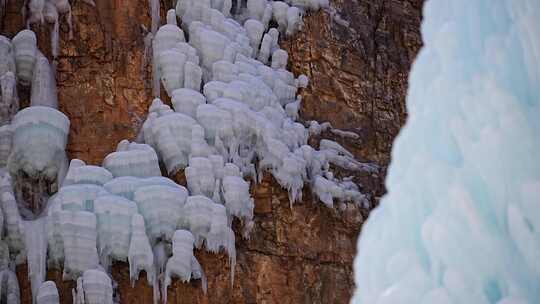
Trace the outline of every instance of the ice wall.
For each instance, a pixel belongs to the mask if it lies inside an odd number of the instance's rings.
[[[540,204],[540,163],[537,152],[540,148],[540,29],[540,3],[534,0],[516,1],[454,1],[430,0],[425,4],[422,31],[425,45],[412,69],[407,105],[409,115],[408,122],[395,142],[387,182],[388,193],[362,229],[355,266],[357,290],[352,303],[538,303],[540,299]]]

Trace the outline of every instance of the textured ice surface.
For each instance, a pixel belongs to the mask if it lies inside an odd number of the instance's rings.
[[[80,303],[75,302],[75,304],[113,304],[113,296],[112,281],[110,277],[104,272],[98,269],[91,269],[85,271],[83,275],[79,280],[83,281],[82,282],[82,288],[78,288],[77,292],[79,297],[83,297],[80,292],[81,290],[84,294],[84,302]]]
[[[32,82],[32,78],[34,67],[36,60],[38,52],[37,47],[37,40],[35,35],[33,31],[29,30],[22,30],[13,38],[12,42],[13,44],[15,57],[17,76],[21,84],[28,85]]]
[[[173,187],[164,185],[152,185],[138,188],[134,194],[134,200],[137,204],[139,212],[145,220],[147,233],[152,245],[155,244],[157,240],[162,239],[170,241],[182,216],[182,210],[189,192],[184,187],[180,186]]]
[[[35,301],[38,295],[38,291],[45,279],[46,275],[47,243],[46,217],[42,217],[36,220],[24,222],[25,244],[26,252],[27,256],[28,276],[30,280],[33,300]]]
[[[38,51],[34,68],[31,86],[31,106],[45,106],[57,109],[58,105],[58,100],[55,76],[52,68],[49,63],[48,59]]]
[[[126,176],[143,177],[161,176],[161,172],[159,168],[158,159],[155,151],[151,146],[144,144],[129,143],[126,139],[118,144],[117,151],[106,156],[103,162],[103,167],[113,174],[114,177]]]
[[[148,283],[153,285],[157,283],[156,272],[155,272],[153,251],[146,233],[145,225],[143,217],[139,214],[135,214],[132,218],[131,225],[131,236],[128,259],[129,257],[130,277],[132,283],[138,280],[140,271],[143,270],[147,273],[147,279]]]
[[[36,304],[60,304],[59,295],[56,285],[53,281],[47,281],[43,283],[42,283],[38,290],[37,296],[36,299]]]
[[[12,125],[13,131],[13,145],[8,166],[12,175],[17,175],[19,171],[23,172],[29,176],[34,177],[40,176],[51,181],[55,181],[66,159],[65,150],[70,123],[68,118],[62,113],[51,107],[35,106],[31,106],[18,112],[13,119]]]
[[[96,217],[93,213],[86,211],[59,211],[60,231],[63,243],[65,256],[64,267],[64,277],[68,279],[75,279],[81,275],[87,270],[96,268],[98,264],[97,242]]]
[[[0,298],[6,300],[5,304],[6,303],[13,304],[20,304],[20,294],[19,285],[16,274],[12,271],[8,269],[4,269],[0,271]]]
[[[24,223],[19,213],[17,203],[13,191],[13,187],[10,174],[4,170],[0,168],[0,200],[4,221],[5,234],[4,241],[6,241],[11,255],[16,257],[20,255],[24,256]]]
[[[186,230],[176,230],[172,240],[173,245],[172,249],[173,253],[172,257],[167,262],[165,275],[163,285],[163,291],[162,291],[165,304],[167,301],[167,288],[171,283],[174,276],[187,283],[192,278],[197,279],[203,276],[201,267],[197,260],[193,254],[194,238],[191,232]]]
[[[353,303],[536,303],[540,302],[540,216],[540,165],[537,152],[540,147],[540,99],[538,89],[540,85],[540,3],[536,1],[445,1],[431,0],[425,4],[422,31],[425,44],[414,65],[410,78],[410,87],[407,100],[408,122],[395,142],[387,182],[388,193],[362,228],[355,265],[357,290]]]
[[[82,161],[78,159],[72,159],[70,163],[69,168],[63,183],[64,186],[75,184],[90,184],[103,185],[113,179],[112,175],[107,169],[97,166],[87,165]]]
[[[112,260],[123,261],[127,261],[130,244],[132,216],[137,213],[137,205],[132,201],[120,196],[114,195],[102,195],[97,198],[94,203],[94,209],[97,219],[97,226],[98,238],[97,240],[98,252],[102,266],[107,267],[110,265]]]

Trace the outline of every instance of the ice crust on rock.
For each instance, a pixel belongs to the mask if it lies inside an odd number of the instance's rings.
[[[167,288],[171,283],[174,276],[184,282],[188,282],[191,278],[196,279],[203,278],[204,276],[201,267],[193,253],[194,241],[194,237],[190,231],[184,230],[175,230],[172,242],[172,257],[167,262],[163,285],[163,289],[162,293],[164,298],[164,302],[167,303]],[[203,285],[207,284],[204,281]],[[204,285],[203,289],[207,288]]]
[[[540,252],[540,165],[537,152],[540,147],[540,99],[538,89],[540,85],[540,23],[537,17],[540,13],[540,3],[536,1],[448,1],[432,0],[425,3],[422,31],[425,44],[412,69],[407,100],[408,121],[393,145],[392,161],[386,182],[388,193],[363,226],[358,245],[359,251],[355,261],[356,283],[359,287],[352,303],[479,303],[492,304],[515,303],[538,303],[540,299],[540,269],[538,259]]]
[[[316,129],[310,132],[301,124],[296,122],[301,99],[296,97],[297,90],[308,85],[308,78],[303,74],[297,79],[287,70],[288,54],[278,46],[279,31],[274,28],[268,29],[268,22],[272,17],[279,25],[279,30],[291,34],[301,28],[301,17],[304,10],[326,7],[327,3],[316,1],[299,1],[288,4],[284,2],[248,1],[247,7],[236,6],[236,10],[231,12],[233,19],[223,11],[229,5],[221,1],[201,1],[183,0],[177,2],[176,13],[182,22],[183,31],[172,22],[159,29],[164,37],[167,32],[172,37],[167,42],[155,41],[155,58],[160,58],[158,53],[179,58],[174,64],[184,65],[189,57],[197,58],[190,62],[202,68],[203,96],[198,92],[199,88],[181,88],[181,80],[186,78],[185,69],[168,65],[169,70],[164,80],[165,87],[173,102],[174,112],[157,98],[149,109],[150,114],[144,124],[142,132],[145,142],[155,148],[159,157],[164,163],[169,174],[185,168],[188,186],[192,194],[203,195],[216,201],[223,201],[222,189],[216,189],[222,178],[216,178],[208,157],[217,154],[240,169],[242,177],[252,177],[254,182],[262,176],[263,171],[270,171],[281,185],[289,190],[291,203],[300,200],[304,183],[314,184],[316,175],[323,177],[328,172],[330,163],[348,170],[366,170],[374,173],[378,168],[358,162],[342,146],[322,143],[321,150],[309,154],[310,159],[305,159],[304,151],[300,147],[306,145],[309,133],[321,131]],[[332,177],[334,192],[331,199],[359,201],[362,196],[358,190]],[[313,193],[323,195],[327,204],[331,205],[328,195],[331,187],[320,187]],[[249,219],[249,208],[243,208],[245,217]],[[181,32],[190,33],[186,42]],[[270,67],[266,65],[271,55]],[[233,214],[242,213],[238,208]],[[255,170],[257,160],[259,172]]]
[[[26,22],[29,29],[31,24],[38,23],[42,25],[46,23],[52,24],[51,33],[51,51],[54,59],[58,58],[59,52],[59,20],[61,15],[65,15],[69,28],[69,39],[73,39],[72,10],[69,0],[32,0],[28,1],[28,12],[26,11],[26,7],[23,6],[23,16],[27,15]],[[93,0],[83,0],[83,2],[91,6],[95,7],[95,4]]]

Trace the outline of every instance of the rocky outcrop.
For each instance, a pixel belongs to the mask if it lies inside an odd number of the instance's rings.
[[[405,97],[408,70],[421,44],[419,30],[422,1],[381,1],[337,0],[331,1],[335,11],[321,11],[305,17],[305,30],[284,40],[283,44],[289,52],[295,74],[304,73],[310,77],[310,86],[303,91],[302,117],[306,120],[330,121],[334,127],[358,133],[358,139],[342,139],[327,131],[321,137],[335,139],[351,150],[359,159],[376,162],[384,168],[390,160],[390,145],[405,120]],[[237,233],[237,261],[234,286],[230,289],[228,257],[200,252],[195,253],[208,277],[208,294],[203,294],[200,280],[185,285],[175,281],[169,289],[169,303],[347,303],[353,291],[352,263],[356,248],[356,237],[368,212],[350,204],[329,209],[311,199],[310,193],[305,192],[303,201],[290,209],[286,193],[268,176],[262,183],[252,188],[255,199],[255,227],[249,240],[245,240]],[[74,39],[69,41],[65,19],[61,26],[61,39],[57,73],[60,109],[72,120],[67,154],[72,158],[79,158],[91,164],[99,164],[105,155],[113,150],[121,139],[135,137],[151,103],[150,71],[145,62],[144,27],[150,26],[149,5],[146,0],[97,0],[95,9],[79,0],[73,3]],[[152,303],[152,290],[143,276],[131,287],[127,265],[116,264],[113,272],[121,303]],[[24,26],[19,11],[23,1],[8,0],[6,13],[0,28],[0,33],[11,37]],[[370,193],[374,204],[383,191],[384,169],[380,174],[355,176],[364,191]],[[48,278],[57,281],[63,303],[71,303],[72,282],[62,282],[61,272],[49,271]],[[17,267],[23,303],[32,303],[25,265]],[[34,27],[42,50],[49,51],[49,28],[43,25]],[[161,1],[161,8],[172,8],[172,1]]]
[[[391,145],[400,128],[404,124],[406,117],[405,101],[409,69],[421,45],[420,29],[422,0],[382,0],[372,1],[350,0],[333,0],[331,11],[314,13],[306,18],[304,30],[283,42],[290,55],[291,70],[296,74],[306,74],[310,79],[310,85],[303,93],[302,117],[306,120],[330,121],[335,128],[347,130],[358,134],[358,139],[338,140],[358,157],[365,160],[374,161],[384,166],[389,163]]]

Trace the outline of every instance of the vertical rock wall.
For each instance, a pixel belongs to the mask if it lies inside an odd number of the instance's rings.
[[[422,1],[385,1],[333,0],[332,4],[340,18],[330,12],[318,12],[305,17],[305,30],[282,41],[289,53],[293,72],[310,76],[310,87],[303,91],[302,117],[306,120],[330,121],[335,127],[358,133],[359,139],[341,139],[326,131],[322,137],[335,139],[353,151],[359,159],[374,161],[384,167],[388,163],[391,143],[405,119],[405,98],[408,70],[421,44],[419,31]],[[310,193],[305,193],[303,201],[290,209],[286,193],[269,177],[252,189],[256,201],[255,226],[250,240],[244,240],[237,234],[238,263],[235,270],[236,280],[230,289],[228,257],[196,252],[208,278],[208,295],[203,295],[200,281],[183,284],[176,282],[169,289],[169,303],[347,303],[353,291],[352,265],[357,235],[367,211],[351,205],[344,209],[330,209],[312,201]],[[89,163],[99,164],[105,155],[113,150],[121,139],[135,137],[151,102],[150,73],[144,62],[144,26],[149,29],[150,19],[147,0],[95,0],[96,8],[79,1],[73,1],[74,39],[69,41],[65,19],[61,25],[61,39],[57,75],[60,109],[72,120],[68,150],[69,158],[79,158]],[[114,278],[118,283],[121,303],[152,303],[152,290],[143,275],[132,289],[127,265],[114,265]],[[20,12],[22,0],[7,0],[7,11],[0,28],[0,33],[11,37],[24,26]],[[374,176],[357,176],[356,180],[376,199],[384,190],[382,173]],[[63,303],[71,303],[72,282],[61,282],[61,272],[49,271],[48,278],[57,281]],[[30,286],[26,278],[26,267],[21,265],[18,269],[23,303],[31,303]],[[48,26],[35,27],[41,48],[47,52],[50,48]],[[161,0],[162,10],[172,7],[172,1]]]

